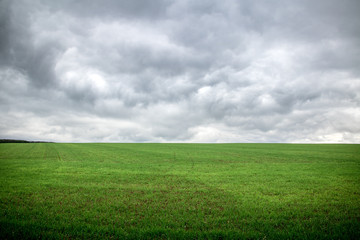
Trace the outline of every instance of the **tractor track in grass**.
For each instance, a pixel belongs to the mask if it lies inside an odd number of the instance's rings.
[[[28,143],[26,144],[31,144],[32,146],[26,150],[21,154],[19,158],[22,159],[29,156],[28,153],[30,153],[37,145],[37,143]]]
[[[48,145],[46,145],[43,155],[43,159],[46,160],[47,160],[48,150],[49,146],[48,148]]]
[[[61,153],[58,149],[55,149],[57,156],[57,157],[59,161],[63,161],[63,157]]]

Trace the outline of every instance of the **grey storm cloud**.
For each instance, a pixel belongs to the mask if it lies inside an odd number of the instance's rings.
[[[358,0],[286,1],[244,1],[228,0],[220,1],[160,0],[150,1],[138,0],[130,1],[120,0],[88,1],[0,0],[0,138],[82,142],[327,142],[360,142],[360,4]]]

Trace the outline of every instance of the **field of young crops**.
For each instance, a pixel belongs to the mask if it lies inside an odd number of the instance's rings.
[[[0,239],[48,238],[57,239],[168,239],[231,239],[235,238],[272,239],[360,239],[360,145],[250,144],[108,144],[22,143],[2,143],[0,147]]]

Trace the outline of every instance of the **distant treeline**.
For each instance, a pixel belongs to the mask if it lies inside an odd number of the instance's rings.
[[[49,143],[45,141],[30,141],[22,140],[6,139],[0,139],[0,143]]]

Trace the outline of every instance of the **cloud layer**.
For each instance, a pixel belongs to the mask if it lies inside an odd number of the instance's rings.
[[[356,0],[290,1],[198,1],[183,0],[127,1],[106,0],[102,1],[47,1],[43,0],[27,1],[1,0],[0,6],[0,138],[81,142],[328,142],[360,142],[360,3]]]

